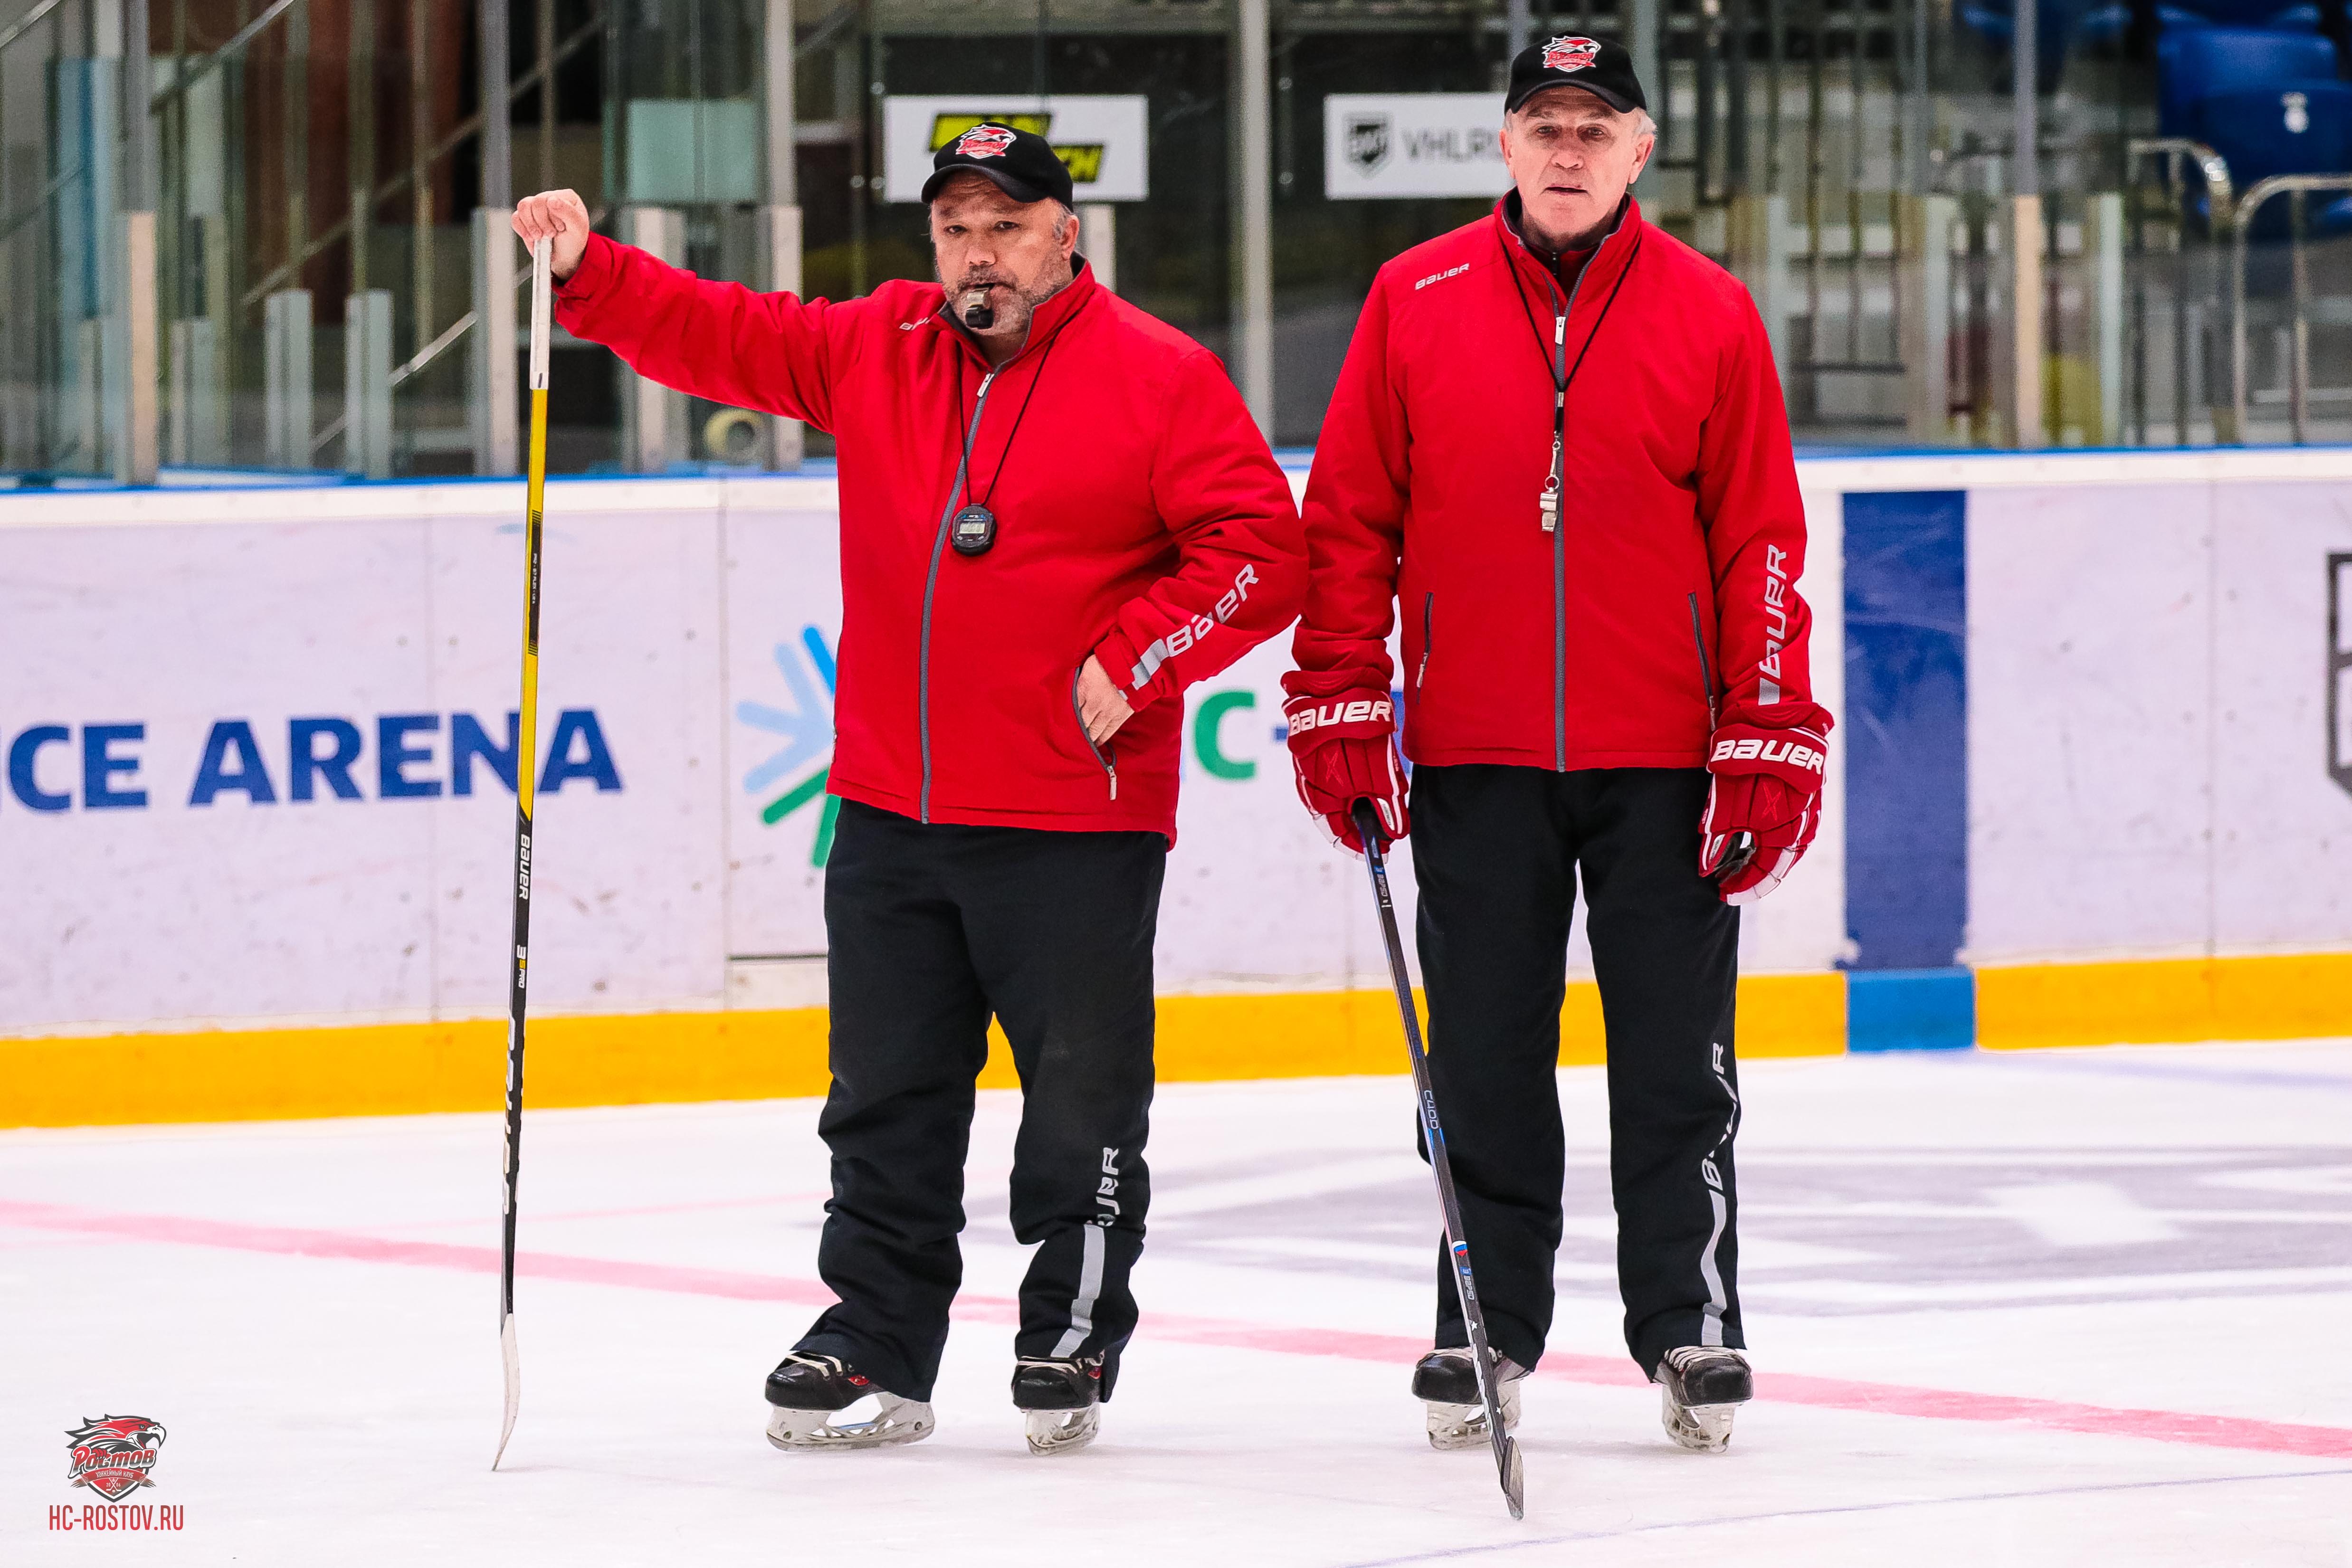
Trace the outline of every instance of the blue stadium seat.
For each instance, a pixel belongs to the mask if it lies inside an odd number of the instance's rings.
[[[2313,83],[2335,84],[2337,77],[2336,49],[2329,38],[2315,34],[2221,27],[2168,30],[2158,39],[2160,133],[2170,136],[2197,136],[2197,104],[2214,93]]]
[[[2179,5],[2165,4],[2156,6],[2156,21],[2160,33],[2221,26],[2242,27],[2272,31],[2318,32],[2323,22],[2320,7],[2315,4],[2279,5],[2278,0],[2185,0]],[[2111,0],[2089,12],[2083,24],[2083,37],[2096,44],[2121,41],[2133,21],[2132,5]]]
[[[2195,135],[2226,158],[2240,195],[2260,180],[2275,174],[2352,172],[2352,86],[2332,81],[2232,89],[2209,95],[2197,102]],[[2352,214],[2340,197],[2318,193],[2310,198],[2313,229],[2336,233]],[[2281,196],[2265,204],[2256,218],[2254,238],[2283,238],[2288,227],[2288,198]]]
[[[2283,4],[2283,0],[2174,0],[2159,6],[2159,18],[2165,28],[2215,26],[2316,32],[2322,21],[2317,4]]]

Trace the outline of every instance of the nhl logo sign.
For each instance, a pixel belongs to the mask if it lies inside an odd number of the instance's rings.
[[[1360,113],[1349,116],[1345,123],[1345,156],[1349,165],[1367,177],[1375,173],[1389,162],[1391,147],[1391,119],[1387,113]]]
[[[1561,37],[1549,39],[1545,46],[1542,62],[1544,69],[1570,73],[1592,68],[1601,46],[1598,40],[1583,37]]]
[[[966,131],[957,143],[955,151],[958,155],[974,158],[1003,157],[1013,142],[1014,133],[1012,130],[992,124],[982,124]]]
[[[68,1478],[72,1487],[87,1487],[110,1502],[117,1502],[141,1487],[155,1485],[151,1476],[166,1434],[163,1425],[147,1417],[107,1416],[68,1431],[71,1458]]]

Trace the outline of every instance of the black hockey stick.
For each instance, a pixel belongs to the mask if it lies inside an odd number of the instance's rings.
[[[519,727],[515,750],[517,791],[502,1226],[500,1341],[504,1382],[502,1429],[492,1468],[496,1469],[517,1422],[520,1396],[520,1365],[514,1320],[519,1166],[522,1105],[535,781],[541,552],[548,406],[548,372],[551,300],[551,239],[540,239],[533,247],[530,388],[531,393],[525,543],[526,584]]]
[[[1389,884],[1377,813],[1370,800],[1359,800],[1352,816],[1365,848],[1365,858],[1378,908],[1390,967],[1402,1020],[1419,1109],[1480,1390],[1485,1404],[1499,1480],[1513,1519],[1524,1517],[1523,1466],[1515,1441],[1505,1430],[1498,1386],[1443,1131],[1434,1102],[1433,1091]]]

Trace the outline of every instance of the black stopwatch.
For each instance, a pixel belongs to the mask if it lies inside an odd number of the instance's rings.
[[[997,523],[994,514],[986,506],[975,504],[966,507],[955,513],[951,520],[950,538],[953,549],[961,554],[976,557],[988,551],[995,542]]]

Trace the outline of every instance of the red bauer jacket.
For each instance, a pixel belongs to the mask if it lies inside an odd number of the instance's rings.
[[[1785,413],[1765,329],[1743,287],[1727,272],[1643,218],[1633,202],[1567,292],[1514,230],[1515,195],[1485,218],[1401,254],[1377,274],[1326,416],[1305,498],[1311,579],[1287,683],[1293,695],[1392,689],[1385,640],[1402,606],[1405,752],[1418,764],[1500,763],[1556,768],[1702,767],[1714,724],[1737,718],[1774,727],[1827,716],[1811,702],[1808,610],[1796,590],[1806,537]],[[1551,465],[1557,413],[1563,477],[1556,528],[1546,531],[1540,500]]]
[[[830,793],[926,821],[1082,831],[1150,830],[1173,839],[1183,685],[1216,673],[1295,617],[1305,579],[1302,529],[1286,481],[1222,365],[1206,349],[1096,285],[1090,267],[1038,308],[1023,350],[996,372],[944,314],[940,287],[894,280],[864,298],[834,304],[707,280],[597,235],[560,295],[558,319],[661,383],[715,402],[801,418],[836,439],[844,601]],[[1103,747],[1088,740],[1075,704],[1077,674],[1093,653],[1137,712]],[[993,548],[969,557],[948,545],[951,514],[977,501],[999,519]]]

